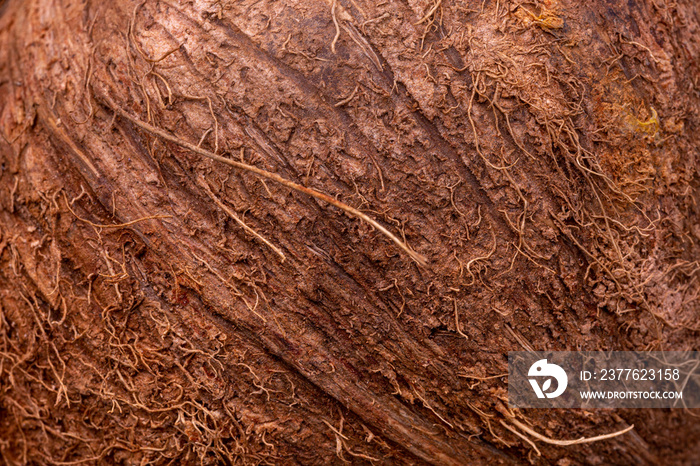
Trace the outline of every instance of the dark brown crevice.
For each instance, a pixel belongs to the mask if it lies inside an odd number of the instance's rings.
[[[524,343],[539,349],[689,349],[696,340],[693,268],[699,245],[694,226],[698,185],[696,117],[699,102],[687,75],[698,66],[686,59],[699,45],[686,25],[698,19],[689,2],[630,10],[625,1],[607,1],[601,22],[593,4],[543,3],[566,25],[553,31],[512,3],[485,2],[483,11],[468,14],[461,3],[444,0],[437,11],[441,29],[428,35],[423,51],[415,51],[426,23],[413,25],[431,6],[339,0],[336,4],[354,17],[340,20],[335,54],[332,2],[266,1],[171,4],[131,1],[104,4],[13,0],[0,9],[0,247],[0,417],[0,456],[13,463],[73,462],[215,464],[260,463],[543,464],[602,462],[691,464],[696,458],[699,423],[683,411],[663,410],[517,410],[516,417],[554,440],[596,436],[635,423],[634,432],[605,441],[563,447],[532,440],[539,450],[506,428],[506,354]],[[358,206],[432,259],[430,268],[421,268],[367,225],[319,202],[212,162],[115,115],[100,98],[105,97],[133,118],[146,119],[146,99],[150,99],[151,124],[195,144],[213,123],[205,97],[210,97],[218,120],[220,149],[233,158],[243,146],[246,160]],[[619,270],[595,194],[616,202],[609,185],[581,177],[566,152],[574,143],[547,146],[545,126],[577,106],[582,97],[581,118],[565,121],[594,159],[587,161],[636,198],[644,213],[617,203],[609,212],[618,243],[631,268],[631,283],[670,325],[660,325],[649,313],[635,312],[597,261]],[[468,65],[491,75],[484,95],[513,96],[512,133],[485,97],[473,106],[482,149],[491,160],[517,153],[519,142],[533,155],[507,171],[492,170],[476,155],[466,109],[472,86]],[[546,259],[532,261],[513,250],[519,240],[515,220],[524,208],[518,187],[529,205],[525,241]],[[286,254],[285,262],[229,218],[223,204]],[[136,7],[135,42],[152,58],[181,47],[157,63],[146,60],[125,36]],[[633,228],[659,211],[663,219],[649,238]],[[86,116],[88,95],[96,113],[84,125],[70,117]],[[658,128],[649,131],[649,106],[658,111]],[[505,77],[499,53],[514,59]],[[95,227],[68,211],[64,196],[80,218],[113,227]],[[202,175],[222,204],[199,186]],[[638,173],[648,175],[642,190],[634,191]],[[168,85],[175,91],[175,105],[167,105]],[[645,75],[641,90],[629,74]],[[632,34],[615,35],[629,20]],[[214,149],[212,133],[201,144]],[[615,62],[614,49],[629,55]],[[569,204],[576,215],[558,211]]]

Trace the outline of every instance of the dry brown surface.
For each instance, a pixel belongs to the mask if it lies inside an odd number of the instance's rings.
[[[509,410],[505,388],[508,350],[698,350],[700,253],[700,19],[696,0],[671,1],[376,1],[362,0],[130,1],[0,0],[0,462],[7,464],[308,464],[691,464],[700,458],[700,425],[697,414],[681,410]],[[524,431],[520,423],[553,440],[591,437],[635,426],[631,432],[609,440],[570,446],[551,445]],[[366,221],[376,221],[394,240]]]

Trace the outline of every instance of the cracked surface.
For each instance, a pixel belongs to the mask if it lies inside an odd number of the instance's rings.
[[[0,4],[0,456],[10,464],[146,463],[222,463],[325,464],[336,461],[413,464],[611,463],[691,463],[696,458],[700,425],[688,412],[659,410],[574,411],[524,410],[514,413],[544,435],[564,439],[595,436],[635,424],[634,432],[608,441],[565,448],[540,445],[541,457],[499,422],[509,417],[505,374],[509,350],[696,350],[700,317],[699,251],[700,225],[698,12],[692,1],[665,7],[649,2],[580,5],[576,2],[439,2],[411,1],[84,2],[10,1]],[[254,165],[332,196],[367,213],[430,260],[423,268],[367,224],[313,198],[206,159],[115,116],[109,100],[129,114],[210,151]],[[220,204],[282,252],[286,260],[240,225]]]

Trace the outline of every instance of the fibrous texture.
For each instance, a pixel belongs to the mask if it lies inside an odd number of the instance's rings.
[[[421,1],[130,1],[10,0],[0,3],[0,457],[9,464],[388,463],[479,464],[538,462],[544,464],[693,462],[699,449],[700,427],[693,413],[679,410],[616,411],[512,410],[507,407],[507,352],[515,350],[696,350],[700,325],[699,20],[695,2]],[[634,423],[635,429],[614,438],[572,446],[544,442],[521,426],[553,439],[569,440],[621,431]],[[303,191],[243,169],[247,164],[308,189]],[[393,239],[339,203],[379,223]],[[212,154],[237,162],[237,167],[210,158]],[[309,189],[335,202],[308,195]]]

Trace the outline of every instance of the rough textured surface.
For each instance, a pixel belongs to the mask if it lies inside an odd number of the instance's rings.
[[[568,464],[689,464],[698,460],[700,425],[695,414],[678,410],[624,410],[612,411],[508,410],[505,374],[508,350],[697,349],[700,326],[700,160],[700,19],[695,1],[510,2],[402,1],[133,1],[8,0],[0,5],[0,458],[7,464],[327,463]],[[371,215],[430,260],[423,268],[367,224],[315,199],[212,161],[147,132],[115,113],[110,101],[131,115],[210,151],[250,163],[330,195]],[[505,427],[513,415],[548,437],[566,439],[598,435],[636,425],[632,433],[603,442],[561,448],[537,442],[540,453]],[[241,228],[241,221],[270,243]]]

